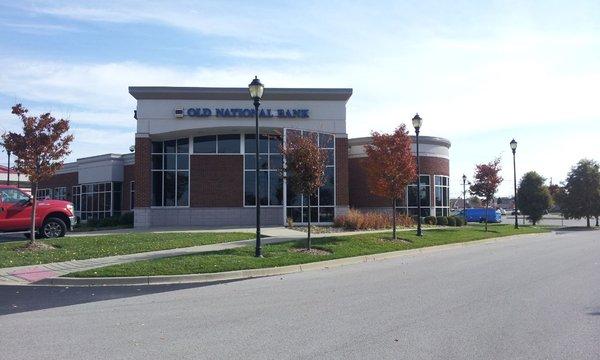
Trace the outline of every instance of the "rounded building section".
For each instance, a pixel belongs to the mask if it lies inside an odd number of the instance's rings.
[[[420,136],[419,141],[420,176],[421,190],[419,195],[418,186],[416,181],[408,186],[404,197],[397,202],[396,208],[399,213],[411,215],[418,215],[418,200],[421,204],[421,216],[449,216],[449,151],[451,144],[449,140],[440,137]],[[372,194],[369,189],[365,166],[368,160],[365,150],[365,145],[370,144],[372,140],[371,137],[349,139],[348,171],[349,175],[349,200],[350,207],[365,211],[389,211],[392,205],[389,199]],[[412,153],[416,158],[416,138],[411,135],[412,145]]]

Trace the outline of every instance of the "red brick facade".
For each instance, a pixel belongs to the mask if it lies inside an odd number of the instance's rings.
[[[243,179],[244,170],[243,155],[190,155],[190,207],[243,207],[244,186]]]
[[[348,183],[349,191],[350,207],[354,208],[367,207],[383,207],[390,206],[388,199],[374,195],[369,190],[366,172],[364,168],[364,164],[367,159],[365,158],[353,158],[348,160],[349,166],[349,179]]]
[[[335,171],[336,183],[336,202],[337,206],[349,206],[348,175],[348,138],[336,138],[335,147],[335,151],[336,167]]]
[[[71,172],[69,173],[57,174],[50,178],[41,182],[38,186],[39,189],[45,188],[66,187],[67,200],[70,200],[72,193],[72,187],[78,185],[78,172]]]
[[[444,158],[434,157],[426,157],[424,156],[420,158],[420,169],[421,174],[442,175],[449,176],[449,160]]]
[[[348,160],[349,166],[349,183],[350,206],[355,208],[368,207],[387,207],[391,206],[390,200],[382,197],[371,194],[368,187],[366,172],[362,164],[368,159],[363,157],[361,158],[353,158]],[[420,157],[421,175],[430,174],[430,184],[431,190],[430,192],[431,200],[432,205],[434,201],[434,180],[433,175],[444,175],[449,176],[449,160],[444,158],[432,157]]]
[[[136,137],[135,148],[136,149],[135,156],[135,185],[136,189],[135,196],[135,207],[149,207],[151,203],[151,140],[148,138],[144,138]]]

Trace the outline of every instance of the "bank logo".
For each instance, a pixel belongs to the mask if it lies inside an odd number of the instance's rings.
[[[221,118],[255,118],[255,109],[227,108],[217,108],[213,110],[209,108],[189,108],[185,109],[181,107],[175,108],[175,117],[182,118],[186,116],[191,117],[208,117],[213,116]],[[309,118],[309,109],[261,109],[258,115],[262,118]]]

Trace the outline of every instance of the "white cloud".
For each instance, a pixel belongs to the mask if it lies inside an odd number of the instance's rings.
[[[38,35],[50,35],[55,34],[58,32],[73,32],[80,31],[76,28],[71,26],[60,25],[56,24],[40,23],[24,22],[0,22],[0,27],[5,27],[13,29],[20,33],[24,33]]]
[[[600,109],[597,105],[597,85],[600,81],[600,72],[595,61],[600,52],[597,34],[578,31],[545,32],[522,26],[512,18],[507,22],[479,24],[468,22],[477,33],[465,33],[442,12],[406,23],[402,6],[364,8],[355,4],[311,5],[297,4],[286,12],[276,6],[261,10],[261,17],[249,16],[253,3],[237,3],[234,11],[227,11],[220,2],[189,3],[127,2],[80,3],[62,2],[42,3],[34,1],[29,9],[36,13],[83,22],[154,24],[202,35],[201,40],[212,40],[230,37],[244,40],[245,47],[238,47],[238,41],[221,42],[216,55],[237,61],[234,65],[218,65],[203,67],[154,65],[138,61],[76,63],[68,62],[34,61],[16,56],[0,58],[0,92],[18,100],[50,104],[49,108],[68,115],[78,127],[100,124],[129,130],[134,102],[126,87],[134,85],[207,86],[245,86],[256,73],[268,87],[353,87],[355,92],[348,104],[348,130],[351,136],[366,136],[370,130],[389,131],[402,122],[408,124],[416,111],[425,119],[423,134],[467,141],[467,137],[481,138],[487,151],[461,151],[453,163],[462,165],[453,171],[471,171],[475,162],[488,161],[506,148],[506,139],[498,139],[498,134],[519,137],[523,144],[536,143],[536,151],[551,153],[554,160],[538,164],[550,172],[565,173],[572,161],[571,155],[554,147],[561,135],[548,133],[546,141],[524,132],[524,128],[537,127],[544,129],[554,128],[568,122],[586,124],[588,133],[597,135],[600,131]],[[585,147],[590,157],[600,153],[597,148]],[[527,163],[525,154],[535,152],[524,150],[522,162],[534,168],[535,162]],[[567,141],[577,144],[577,138],[566,137]],[[425,20],[427,27],[416,27]]]
[[[36,13],[87,22],[126,23],[143,23],[166,26],[207,35],[223,36],[247,39],[255,38],[268,39],[274,40],[269,34],[269,27],[256,27],[254,18],[249,16],[249,9],[238,5],[235,11],[222,11],[222,3],[207,1],[201,4],[183,1],[177,2],[147,1],[137,0],[133,1],[103,1],[99,3],[93,2],[73,4],[72,2],[56,1],[51,3],[34,1],[27,9]],[[271,22],[268,18],[264,18],[265,25]]]

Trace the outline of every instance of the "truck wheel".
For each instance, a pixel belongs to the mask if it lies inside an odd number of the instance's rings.
[[[63,237],[66,232],[66,225],[63,220],[53,217],[45,220],[45,221],[40,232],[43,238],[54,238]]]

